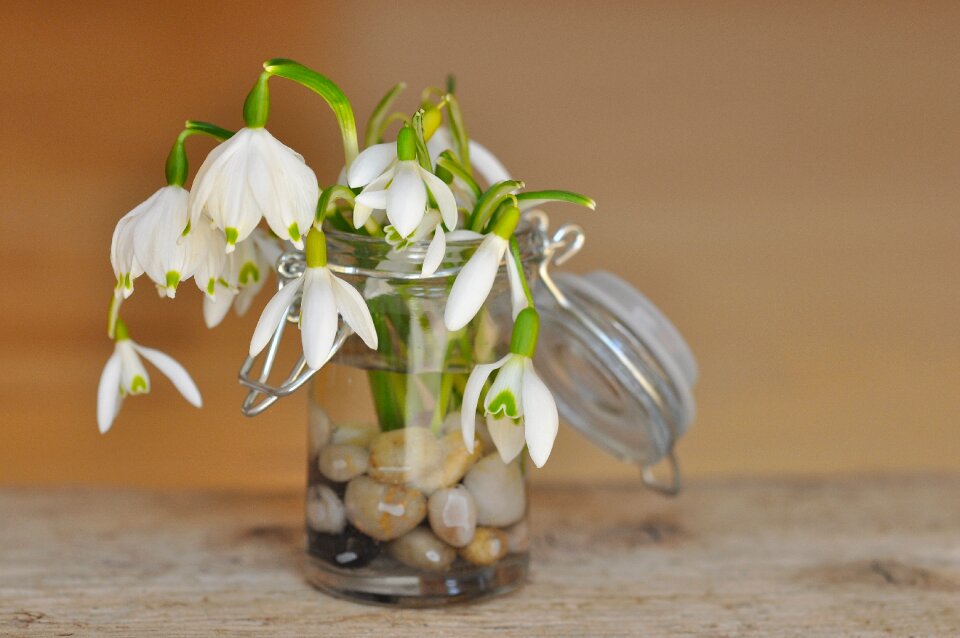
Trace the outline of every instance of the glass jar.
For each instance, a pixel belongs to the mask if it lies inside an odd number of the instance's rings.
[[[509,285],[502,267],[487,301],[471,324],[456,332],[446,331],[442,317],[450,287],[461,267],[480,244],[477,240],[448,242],[445,259],[434,277],[421,278],[420,267],[426,245],[415,244],[400,252],[378,239],[331,231],[327,233],[329,263],[367,299],[380,341],[378,351],[369,350],[356,335],[349,336],[329,361],[311,380],[309,400],[308,483],[306,506],[308,545],[307,577],[313,585],[333,595],[362,601],[409,606],[427,606],[474,599],[513,590],[523,582],[528,567],[526,462],[522,456],[506,465],[492,444],[482,416],[478,416],[474,452],[467,452],[460,429],[460,404],[466,379],[475,364],[495,361],[508,351],[511,327]],[[545,245],[543,229],[527,222],[517,231],[522,260],[531,285],[535,284]]]
[[[379,350],[371,352],[341,324],[330,361],[319,371],[308,369],[302,356],[282,383],[268,382],[286,325],[298,321],[299,309],[295,302],[264,353],[260,373],[254,372],[259,357],[248,357],[240,367],[240,383],[249,389],[241,411],[253,417],[310,382],[307,498],[308,580],[330,594],[359,601],[408,606],[429,606],[471,600],[512,590],[523,583],[528,565],[526,466],[524,455],[509,464],[503,464],[480,415],[472,454],[464,445],[458,422],[464,383],[475,364],[496,360],[507,352],[512,325],[508,283],[503,267],[478,317],[460,331],[447,332],[442,319],[449,288],[479,241],[448,241],[445,259],[434,276],[420,276],[425,243],[397,252],[382,240],[331,231],[327,232],[329,268],[356,287],[367,299],[379,338]],[[682,484],[673,445],[687,430],[696,411],[692,392],[698,376],[696,361],[682,336],[658,308],[630,284],[609,272],[551,274],[551,265],[561,265],[581,248],[585,238],[580,227],[568,223],[550,235],[546,214],[528,210],[517,233],[524,270],[531,285],[543,327],[534,362],[555,397],[561,419],[614,456],[638,464],[644,484],[664,494],[675,494]],[[303,275],[303,253],[288,252],[277,261],[282,285]]]

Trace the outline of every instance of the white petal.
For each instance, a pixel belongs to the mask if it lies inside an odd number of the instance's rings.
[[[473,241],[484,238],[483,234],[474,231],[463,229],[459,229],[447,233],[447,241],[452,242],[458,242]]]
[[[371,209],[385,209],[387,205],[387,191],[383,190],[362,191],[356,198],[356,204]],[[358,224],[355,220],[355,226]]]
[[[412,233],[418,226],[425,212],[427,200],[427,192],[419,172],[419,166],[412,160],[399,163],[392,182],[386,192],[386,208],[388,219],[401,235],[405,237]]]
[[[236,294],[220,285],[220,294],[213,297],[204,294],[203,301],[203,315],[206,326],[211,329],[220,324],[233,304],[235,295]]]
[[[396,143],[384,143],[371,146],[360,153],[350,166],[348,172],[348,185],[352,188],[365,186],[383,173],[388,167],[391,162],[397,158]]]
[[[516,262],[511,254],[506,254],[506,264],[511,296],[512,310],[512,317],[514,321],[519,313],[528,306],[527,300]]]
[[[258,322],[251,340],[249,351],[250,356],[257,356],[270,341],[279,324],[285,318],[287,311],[294,301],[296,294],[303,285],[304,279],[302,277],[287,284],[274,295],[264,308]]]
[[[508,354],[498,361],[493,363],[476,365],[471,372],[465,385],[461,407],[461,427],[464,443],[471,454],[474,448],[475,420],[479,400],[483,387],[491,373],[505,364],[513,356]]]
[[[437,226],[432,239],[424,256],[422,268],[422,275],[427,276],[433,275],[437,270],[441,264],[446,252],[446,244],[445,235],[442,227]]]
[[[490,151],[480,144],[470,139],[469,146],[471,165],[490,185],[503,181],[511,179],[510,174],[499,160]]]
[[[522,423],[517,423],[512,419],[507,417],[499,418],[488,416],[486,422],[489,433],[504,463],[509,463],[519,455],[525,444],[524,427]]]
[[[149,374],[141,361],[131,340],[127,339],[116,342],[115,349],[119,353],[121,362],[120,384],[122,389],[128,394],[144,394],[149,392],[150,386]],[[139,377],[146,386],[142,388],[134,388],[134,384]]]
[[[333,285],[333,292],[338,310],[344,320],[360,337],[368,347],[375,350],[378,346],[378,338],[369,309],[364,300],[362,295],[348,283],[330,274],[330,278]]]
[[[518,355],[511,355],[510,359],[500,370],[487,392],[484,403],[485,414],[494,415],[500,414],[515,418],[523,417],[522,384],[524,373],[524,362],[526,358]],[[491,402],[504,395],[510,397],[512,405],[502,405],[492,406]]]
[[[542,467],[546,462],[551,452],[557,434],[559,421],[558,413],[555,401],[550,391],[535,372],[531,359],[525,358],[524,366],[522,398],[523,403],[525,436],[530,456],[538,468]]]
[[[198,388],[184,367],[171,357],[159,351],[136,344],[134,346],[141,355],[156,367],[167,377],[186,400],[195,407],[202,407],[202,399]]]
[[[301,315],[300,324],[303,352],[308,366],[313,369],[318,369],[324,365],[329,357],[337,330],[337,308],[329,271],[324,267],[308,268],[304,275],[304,287],[301,305]]]
[[[108,360],[104,368],[98,385],[97,402],[97,418],[98,428],[101,434],[105,434],[110,428],[118,412],[122,398],[120,394],[120,382],[121,362],[119,353],[115,350]]]
[[[494,283],[500,262],[509,243],[498,235],[490,234],[484,240],[459,273],[451,289],[444,312],[444,321],[449,331],[458,330],[466,326],[483,305]]]
[[[426,185],[436,201],[444,223],[449,230],[455,230],[458,218],[458,213],[456,200],[448,185],[435,175],[419,166],[419,171]]]

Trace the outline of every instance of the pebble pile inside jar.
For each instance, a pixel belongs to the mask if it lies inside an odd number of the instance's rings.
[[[526,488],[522,456],[505,465],[496,450],[483,423],[478,423],[473,453],[468,452],[462,437],[459,412],[450,413],[439,429],[413,424],[401,429],[383,431],[374,423],[333,425],[320,406],[310,405],[310,429],[309,484],[306,507],[309,553],[337,568],[361,569],[373,564],[379,574],[393,563],[398,571],[453,572],[462,567],[493,565],[510,555],[527,553]]]

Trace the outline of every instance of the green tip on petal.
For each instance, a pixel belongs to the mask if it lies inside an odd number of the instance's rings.
[[[291,240],[295,242],[301,240],[301,233],[299,229],[298,224],[295,222],[289,226],[288,231]]]
[[[238,283],[243,286],[260,281],[260,272],[256,264],[252,260],[244,263],[240,270],[238,277]]]
[[[225,235],[227,244],[231,246],[235,245],[238,239],[239,234],[238,229],[229,227],[225,229]]]
[[[211,276],[208,281],[206,288],[206,293],[212,297],[215,293],[216,279]]]
[[[182,237],[186,237],[191,231],[192,225],[191,227],[192,222],[188,220],[188,221],[181,234]]]
[[[492,415],[496,415],[502,412],[507,416],[515,419],[518,415],[517,404],[515,396],[508,390],[504,390],[487,402],[486,412]]]
[[[179,284],[181,276],[179,272],[175,271],[170,271],[166,273],[166,288],[175,290]]]
[[[130,390],[130,394],[138,394],[147,392],[148,390],[146,379],[140,375],[136,375],[132,380]]]

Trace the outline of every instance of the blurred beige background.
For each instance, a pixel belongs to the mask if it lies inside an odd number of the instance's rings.
[[[0,400],[0,483],[85,483],[275,487],[303,482],[305,397],[294,397],[255,421],[242,418],[236,373],[258,312],[209,332],[202,325],[199,294],[188,284],[174,303],[157,300],[145,283],[126,310],[135,338],[179,358],[195,376],[207,403],[201,412],[188,407],[157,374],[153,395],[127,402],[113,431],[101,438],[95,424],[95,386],[111,345],[104,335],[104,316],[112,282],[107,250],[114,221],[162,184],[164,156],[186,117],[239,127],[242,101],[266,57],[292,57],[338,80],[353,99],[361,124],[383,91],[401,78],[414,87],[438,83],[455,71],[468,129],[532,187],[567,187],[597,199],[597,213],[557,207],[554,222],[576,219],[588,229],[588,244],[570,270],[610,269],[622,274],[658,304],[684,332],[700,361],[699,420],[678,447],[688,475],[960,470],[960,37],[960,5],[953,3],[473,3],[47,2],[7,5],[0,31],[2,58],[0,201],[4,311],[0,316]],[[336,126],[321,101],[299,87],[274,81],[271,130],[304,154],[323,182],[334,177],[341,154]],[[536,480],[631,479],[635,469],[610,459],[565,429],[551,462]],[[189,147],[194,169],[212,144],[193,140]],[[402,103],[412,110],[417,88]]]

